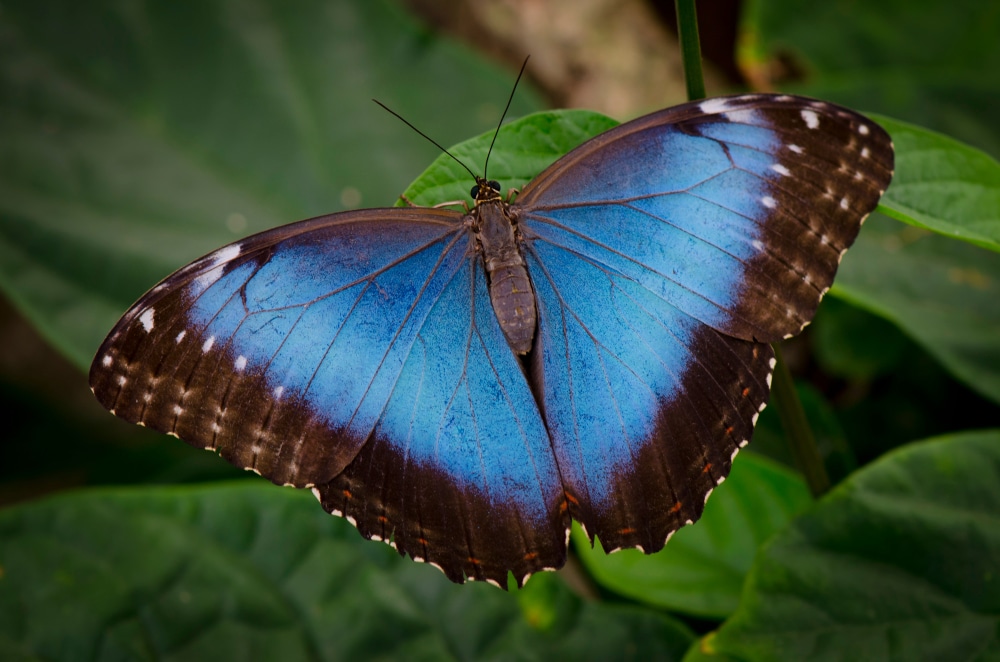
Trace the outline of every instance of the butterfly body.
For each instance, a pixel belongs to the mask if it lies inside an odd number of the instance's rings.
[[[488,275],[490,296],[497,318],[512,349],[518,354],[525,354],[530,350],[536,327],[536,315],[534,293],[521,251],[521,243],[509,205],[501,199],[499,185],[480,178],[473,190],[476,205],[470,215],[469,224],[476,234],[477,244],[482,252],[486,271]]]
[[[657,552],[676,529],[698,518],[710,491],[723,480],[766,403],[774,357],[768,343],[798,332],[810,320],[846,249],[892,177],[892,145],[884,131],[865,117],[827,103],[792,96],[751,95],[701,101],[654,113],[598,135],[555,162],[508,203],[491,183],[477,179],[476,206],[466,214],[446,209],[407,207],[343,212],[277,228],[229,245],[177,271],[141,298],[114,328],[96,356],[89,380],[100,402],[119,416],[179,437],[282,484],[311,488],[327,511],[346,517],[365,537],[390,542],[398,551],[440,567],[451,580],[479,579],[505,586],[509,571],[520,585],[530,573],[564,564],[570,520],[576,520],[609,551],[629,546]]]

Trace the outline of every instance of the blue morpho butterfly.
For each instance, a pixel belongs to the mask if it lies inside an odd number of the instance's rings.
[[[275,228],[221,248],[172,274],[142,297],[120,320],[98,351],[89,380],[100,403],[122,418],[171,434],[281,484],[312,489],[326,510],[349,519],[365,538],[387,541],[401,553],[436,565],[453,581],[484,580],[506,588],[509,570],[519,585],[532,573],[564,565],[571,517],[610,550],[629,547],[658,552],[676,529],[699,518],[710,490],[723,481],[767,401],[774,360],[769,343],[797,333],[810,321],[844,254],[892,178],[893,148],[883,129],[855,112],[825,102],[784,95],[746,95],[708,99],[660,111],[610,129],[561,157],[507,203],[497,183],[476,177],[473,211],[409,207],[347,211]]]

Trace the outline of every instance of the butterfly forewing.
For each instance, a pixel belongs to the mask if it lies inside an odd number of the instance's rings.
[[[787,96],[753,95],[690,103],[626,123],[585,143],[539,175],[498,218],[512,218],[535,301],[538,327],[526,357],[510,347],[491,304],[478,216],[424,207],[346,212],[278,228],[227,246],[173,274],[139,300],[114,328],[96,356],[89,380],[100,402],[120,417],[182,438],[281,484],[312,488],[326,509],[351,521],[363,534],[437,566],[452,580],[480,579],[505,587],[509,570],[520,585],[530,573],[564,564],[570,516],[577,519],[610,550],[628,546],[657,551],[675,530],[699,517],[709,492],[727,476],[735,453],[746,444],[768,396],[774,357],[767,343],[795,333],[810,320],[843,255],[891,179],[892,146],[883,130],[862,116],[827,103]]]

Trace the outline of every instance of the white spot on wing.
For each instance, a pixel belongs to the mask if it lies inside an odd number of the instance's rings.
[[[184,338],[186,335],[186,330],[181,330],[178,334],[175,339],[175,343],[179,344]]]
[[[858,128],[858,132],[862,135],[868,135],[870,131],[868,126],[863,124],[861,124]]]
[[[173,406],[172,412],[176,415],[178,416],[182,414],[183,410],[183,408],[178,404]]]
[[[215,336],[211,336],[202,344],[202,352],[207,353],[211,349],[213,345],[215,340]]]
[[[729,103],[730,99],[720,98],[715,98],[711,99],[708,99],[699,104],[699,108],[703,113],[710,114],[715,114],[725,112],[730,108]]]
[[[280,399],[284,389],[284,386],[278,386],[273,390],[273,394],[275,399]]]
[[[789,144],[788,149],[793,152],[798,154],[802,154],[804,150],[799,146],[795,144]]]
[[[123,375],[119,375],[117,379],[117,382],[119,386],[124,386],[127,381],[127,378]]]
[[[154,319],[155,311],[152,307],[143,312],[139,319],[144,329],[147,333],[153,330],[154,326]]]
[[[102,365],[105,367],[109,367],[112,365],[113,361],[111,355],[105,355],[102,359]]]
[[[241,246],[237,243],[221,248],[208,258],[211,264],[211,268],[201,275],[196,278],[194,282],[197,288],[198,293],[202,292],[214,283],[222,276],[224,269],[224,264],[234,259],[240,255],[241,251]]]
[[[801,115],[806,124],[809,129],[815,129],[819,127],[819,117],[815,111],[809,110],[802,110]]]
[[[780,174],[784,176],[790,176],[790,171],[784,165],[780,164],[772,164],[771,169]]]
[[[770,209],[776,209],[777,203],[771,196],[766,196],[762,198],[761,197],[761,201],[764,206]]]
[[[849,199],[845,196],[840,202],[840,207],[844,210],[848,210],[849,208]]]
[[[245,369],[247,364],[247,360],[245,356],[239,355],[234,364],[234,367],[237,372],[243,372]]]
[[[868,158],[870,155],[870,151],[868,147],[864,147],[861,151],[861,157],[864,158]]]

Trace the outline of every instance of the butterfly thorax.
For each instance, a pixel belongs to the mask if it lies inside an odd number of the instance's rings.
[[[471,213],[474,219],[473,226],[477,241],[477,248],[481,250],[488,277],[491,302],[500,325],[511,348],[518,354],[526,354],[531,348],[536,326],[535,296],[520,249],[514,222],[507,204],[500,199],[498,187],[484,181],[477,184],[476,206]]]

